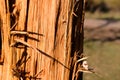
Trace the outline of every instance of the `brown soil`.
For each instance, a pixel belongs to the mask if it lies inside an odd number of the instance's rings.
[[[97,41],[101,40],[99,41],[120,41],[120,20],[107,20],[93,19],[86,19],[84,24],[85,32],[84,31],[85,35],[85,40],[89,41],[90,40]]]

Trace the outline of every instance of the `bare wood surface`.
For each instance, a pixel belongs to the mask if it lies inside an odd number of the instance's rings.
[[[1,7],[0,5],[1,10],[0,13],[1,11],[0,15],[1,13],[1,18],[2,24],[1,29],[3,33],[2,36],[2,45],[3,43],[2,48],[3,46],[2,50],[2,54],[4,57],[4,63],[2,69],[2,75],[1,73],[2,77],[1,75],[2,78],[0,79],[5,80],[13,79],[12,78],[12,74],[10,69],[11,69],[12,60],[11,62],[12,58],[12,56],[11,51],[9,45],[10,31],[9,32],[10,28],[10,18],[9,7],[8,0],[6,0],[6,4],[5,6],[5,1],[0,0],[2,1],[0,1]],[[5,75],[7,76],[4,76]]]
[[[8,0],[2,1],[4,0],[0,0],[0,8],[2,8],[0,12],[0,15],[6,15],[1,18],[3,22],[2,29],[2,53],[4,56],[4,62],[2,67],[0,67],[0,71],[2,74],[7,76],[0,76],[1,80],[18,80],[22,79],[25,80],[38,79],[36,78],[43,80],[72,80],[72,76],[74,71],[73,69],[78,69],[78,65],[76,66],[75,67],[74,62],[78,59],[77,55],[81,55],[83,51],[83,17],[83,4],[83,0],[79,1],[78,0],[76,5],[75,3],[77,2],[70,0],[16,0],[7,5],[7,8],[5,7]],[[80,50],[79,54],[75,54],[75,52]],[[82,76],[75,79],[77,80],[79,78],[82,80]],[[6,14],[7,11],[10,14]],[[41,70],[42,70],[41,74],[39,74]]]

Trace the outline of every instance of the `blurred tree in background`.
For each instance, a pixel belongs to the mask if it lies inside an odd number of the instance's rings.
[[[102,12],[116,11],[119,11],[120,9],[120,4],[119,0],[86,0],[86,11],[92,12],[93,13],[97,11]]]

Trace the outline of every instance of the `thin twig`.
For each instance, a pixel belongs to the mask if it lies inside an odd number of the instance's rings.
[[[88,57],[84,57],[82,58],[77,60],[76,63],[86,60]]]
[[[83,69],[79,69],[76,73],[77,74],[79,72],[91,73],[95,73],[92,71]]]
[[[22,76],[20,79],[21,80],[23,80]]]
[[[28,32],[22,31],[11,31],[10,34],[15,35],[16,34],[27,35],[28,35]]]
[[[36,77],[44,70],[39,71],[36,75],[35,73],[34,77]]]
[[[16,21],[14,25],[10,28],[10,31],[14,29],[14,28],[18,23],[18,21]]]
[[[72,14],[76,17],[78,17],[78,15],[76,15],[73,11]]]

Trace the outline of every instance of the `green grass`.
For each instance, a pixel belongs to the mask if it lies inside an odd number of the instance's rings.
[[[120,58],[120,43],[112,42],[107,42],[103,44],[99,42],[88,42],[84,44],[84,53],[89,56],[88,61],[89,65],[93,67],[97,73],[99,75],[84,73],[84,79],[82,80],[120,80],[120,60],[119,62]]]

